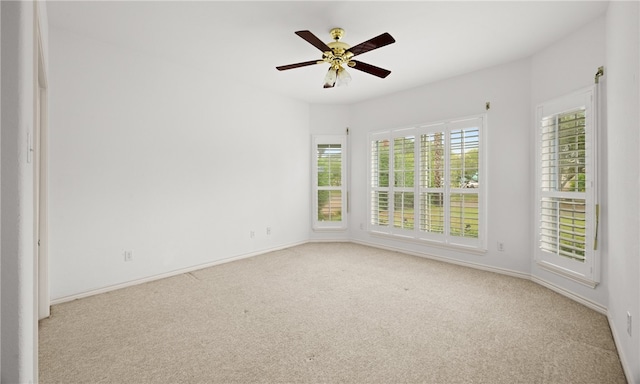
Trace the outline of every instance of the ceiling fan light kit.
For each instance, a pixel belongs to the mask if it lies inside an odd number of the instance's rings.
[[[391,35],[386,32],[378,36],[352,47],[340,40],[344,35],[344,30],[341,28],[334,28],[329,32],[334,41],[325,44],[311,32],[306,30],[294,32],[299,36],[323,52],[321,60],[316,60],[281,66],[275,68],[281,71],[317,64],[328,63],[330,66],[324,80],[323,88],[332,88],[336,85],[340,86],[344,85],[348,85],[351,80],[351,75],[346,71],[345,66],[359,70],[381,78],[386,78],[391,72],[391,71],[352,59],[355,56],[396,42]]]

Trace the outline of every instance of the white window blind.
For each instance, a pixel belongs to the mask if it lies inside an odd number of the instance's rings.
[[[415,137],[411,136],[394,138],[393,149],[394,154],[393,159],[394,182],[393,187],[393,209],[394,213],[393,218],[393,227],[403,229],[414,229],[414,214],[415,210],[414,201],[415,155]]]
[[[479,150],[479,127],[469,127],[460,129],[455,129],[450,132],[450,186],[451,190],[450,199],[450,231],[452,235],[469,238],[477,238],[479,226],[479,178],[478,160]]]
[[[444,227],[445,223],[444,208],[445,152],[445,132],[436,132],[434,133],[427,133],[420,135],[420,202],[421,206],[420,217],[420,231],[438,234],[444,234]]]
[[[585,212],[586,198],[586,154],[585,107],[574,110],[546,117],[541,121],[542,177],[541,227],[540,246],[542,250],[581,261],[585,260],[586,238]]]
[[[537,156],[538,168],[537,172],[538,184],[537,201],[538,223],[536,260],[545,268],[591,286],[598,282],[597,253],[594,248],[596,229],[597,144],[595,130],[594,88],[590,88],[541,105],[537,110],[538,131]]]
[[[371,185],[371,208],[370,213],[372,225],[382,227],[389,227],[389,211],[390,207],[389,200],[389,191],[390,149],[390,141],[387,137],[386,139],[375,139],[371,141],[371,165],[370,177]]]
[[[346,224],[346,164],[346,140],[344,136],[314,136],[313,143],[313,206],[314,229],[346,229]]]
[[[397,130],[373,133],[370,138],[370,179],[371,183],[370,228],[374,232],[385,233],[445,244],[484,249],[484,188],[480,178],[483,169],[481,132],[487,117],[485,115]]]

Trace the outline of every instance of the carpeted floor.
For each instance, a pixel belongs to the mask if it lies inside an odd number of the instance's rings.
[[[54,306],[51,318],[40,322],[40,383],[334,383],[626,383],[606,317],[530,281],[349,243],[312,243]]]

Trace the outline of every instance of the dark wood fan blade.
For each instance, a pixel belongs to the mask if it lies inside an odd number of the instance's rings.
[[[307,30],[303,30],[305,31],[296,31],[295,34],[296,34],[317,48],[323,52],[330,51],[332,50],[323,42],[311,32]]]
[[[353,68],[370,74],[382,78],[386,78],[391,72],[391,71],[381,68],[356,60],[351,61],[356,64]]]
[[[307,66],[314,65],[320,63],[324,61],[314,60],[313,61],[309,61],[292,64],[280,66],[276,67],[276,69],[280,71],[292,69]]]
[[[348,51],[352,52],[354,56],[388,45],[394,43],[395,39],[388,33],[386,32],[382,34],[369,40],[359,44],[349,49]]]

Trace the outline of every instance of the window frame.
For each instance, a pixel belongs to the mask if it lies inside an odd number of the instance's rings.
[[[312,135],[312,148],[311,152],[312,162],[312,179],[311,183],[312,197],[312,210],[311,214],[312,220],[312,229],[316,231],[342,231],[348,229],[347,194],[347,158],[347,139],[346,135]],[[318,169],[318,145],[340,145],[341,151],[341,186],[318,186],[318,180],[319,176]],[[318,193],[323,190],[341,191],[341,220],[337,221],[331,221],[319,220],[318,215]]]
[[[596,103],[596,86],[590,86],[580,90],[540,104],[536,107],[535,116],[535,132],[536,136],[535,145],[535,184],[536,188],[535,209],[534,258],[538,266],[546,270],[587,286],[593,288],[597,286],[600,280],[600,253],[598,249],[594,249],[598,226],[597,207],[599,203],[598,194],[599,153],[598,146],[598,113]],[[575,111],[583,107],[585,111],[585,192],[543,191],[542,124],[543,119]],[[542,231],[543,209],[542,198],[549,199],[585,199],[585,221],[584,262],[542,249]],[[560,236],[558,228],[556,236]]]
[[[486,193],[488,180],[487,173],[486,135],[487,113],[423,124],[417,126],[371,132],[368,136],[367,188],[368,198],[367,227],[368,232],[373,235],[405,240],[441,247],[450,248],[483,254],[487,251],[487,200]],[[441,132],[445,135],[443,188],[438,188],[443,194],[443,199],[447,208],[443,208],[444,222],[443,233],[434,233],[421,230],[422,204],[421,196],[423,192],[434,192],[434,188],[422,187],[420,177],[422,170],[421,136],[426,134]],[[461,129],[467,129],[478,126],[478,172],[481,181],[476,188],[452,188],[449,183],[451,155],[450,150],[451,132]],[[476,238],[457,236],[450,234],[451,202],[451,195],[456,193],[469,194],[474,193],[478,195],[478,233]],[[412,188],[394,187],[394,140],[404,137],[414,137],[414,179]],[[413,193],[414,201],[414,224],[412,229],[395,228],[392,217],[395,213],[394,200],[394,192],[408,192],[410,189]],[[375,152],[373,148],[376,142],[389,140],[389,187],[373,186],[376,169],[376,165],[373,165]],[[377,202],[375,192],[387,192],[389,218],[384,226],[374,216],[374,206]]]

